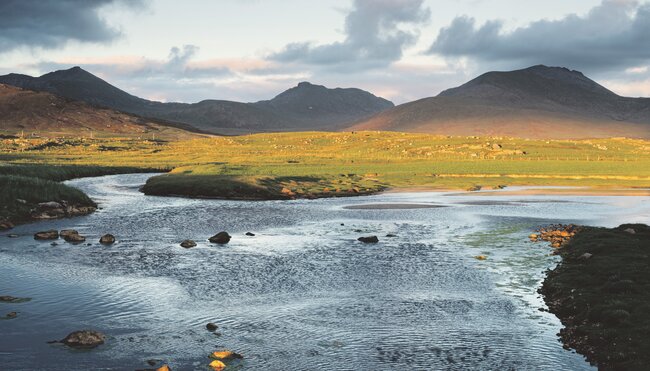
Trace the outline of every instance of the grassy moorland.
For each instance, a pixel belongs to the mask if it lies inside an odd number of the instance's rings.
[[[584,227],[563,247],[558,250],[563,259],[556,269],[549,272],[540,291],[544,296],[550,311],[558,316],[565,327],[560,333],[561,338],[567,348],[574,348],[600,369],[605,370],[646,370],[650,361],[650,275],[650,229],[647,225],[633,224],[611,229],[603,228]]]
[[[168,174],[151,178],[143,189],[148,194],[250,199],[347,196],[372,193],[388,188],[473,189],[515,185],[555,185],[605,187],[650,187],[650,141],[628,139],[568,140],[531,140],[508,138],[448,137],[431,135],[381,132],[330,133],[308,132],[296,133],[259,134],[233,137],[216,137],[177,141],[160,141],[128,139],[7,139],[0,141],[0,160],[14,164],[35,164],[112,167],[171,170]]]

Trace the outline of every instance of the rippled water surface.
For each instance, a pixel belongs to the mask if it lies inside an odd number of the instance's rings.
[[[650,219],[650,201],[645,197],[490,196],[408,193],[341,199],[254,202],[148,197],[136,191],[151,174],[79,179],[69,183],[89,193],[103,209],[85,217],[20,226],[13,230],[20,238],[0,237],[0,294],[32,298],[30,302],[15,304],[0,303],[0,315],[17,310],[19,318],[0,321],[0,370],[131,370],[145,367],[148,359],[165,360],[176,370],[206,370],[209,352],[223,347],[243,353],[246,359],[231,369],[343,370],[414,369],[508,369],[527,370],[590,369],[581,356],[563,350],[556,336],[561,324],[552,314],[538,310],[544,305],[537,292],[545,270],[558,263],[545,246],[528,242],[526,237],[535,226],[548,223],[570,222],[609,226]],[[47,343],[83,327],[97,329],[110,336],[106,344],[92,351],[75,351]],[[32,233],[50,228],[79,230],[92,245],[71,245],[59,240],[56,246],[33,240]],[[210,245],[207,238],[223,229],[231,233],[233,240],[226,246]],[[97,243],[103,233],[115,234],[119,242],[108,248]],[[364,235],[379,235],[380,243],[367,246],[355,240]],[[180,240],[195,239],[199,246],[188,250],[178,247]],[[219,336],[204,330],[207,321],[219,324]],[[474,255],[487,255],[485,262],[474,259]]]

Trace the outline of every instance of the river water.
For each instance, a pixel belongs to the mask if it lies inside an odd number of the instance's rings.
[[[469,370],[574,370],[591,369],[581,356],[563,349],[556,336],[561,326],[553,315],[539,310],[545,307],[537,292],[545,271],[559,262],[545,245],[527,242],[527,235],[538,225],[561,222],[608,226],[650,220],[650,201],[647,197],[543,196],[490,196],[436,193],[391,193],[357,198],[258,202],[186,199],[145,196],[137,191],[151,173],[79,179],[67,183],[86,191],[102,208],[90,216],[19,226],[12,231],[19,238],[0,237],[0,294],[33,298],[28,303],[0,303],[0,315],[17,310],[17,319],[0,320],[0,370],[133,370],[147,367],[146,360],[157,359],[169,363],[174,370],[206,370],[209,352],[225,348],[245,354],[245,360],[231,365],[230,369],[317,370]],[[46,341],[61,339],[69,332],[90,327],[108,334],[108,342],[92,351],[71,350]],[[33,232],[50,229],[74,228],[87,237],[91,246],[34,241]],[[225,246],[208,244],[207,238],[223,229],[231,233],[233,240]],[[113,233],[119,241],[108,248],[97,243],[103,233]],[[378,235],[381,241],[375,245],[359,243],[358,236]],[[187,238],[198,241],[198,247],[187,250],[177,244]],[[207,321],[219,324],[218,335],[204,329]],[[477,255],[487,255],[487,261],[473,259]]]

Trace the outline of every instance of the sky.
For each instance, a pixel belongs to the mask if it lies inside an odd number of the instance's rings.
[[[224,99],[248,102],[269,99],[302,81],[333,87],[357,87],[391,100],[397,104],[431,96],[492,70],[511,70],[542,64],[578,70],[619,94],[629,96],[650,96],[650,1],[612,0],[319,0],[0,0],[0,74],[21,73],[36,76],[55,70],[79,66],[132,94],[153,100],[195,102],[205,99]]]

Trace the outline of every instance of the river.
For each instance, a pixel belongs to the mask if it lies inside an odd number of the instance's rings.
[[[158,359],[169,363],[173,370],[206,370],[209,352],[224,348],[242,353],[246,358],[231,369],[342,370],[464,370],[468,369],[531,370],[591,370],[581,355],[563,349],[556,335],[562,325],[547,311],[537,291],[545,273],[559,261],[545,244],[528,242],[527,236],[538,225],[563,222],[607,226],[650,220],[650,200],[646,197],[622,196],[488,196],[433,192],[384,194],[353,198],[283,201],[254,201],[198,200],[145,196],[137,190],[152,174],[134,174],[78,179],[66,183],[83,190],[99,203],[101,210],[84,217],[23,225],[12,230],[19,238],[0,237],[0,294],[33,298],[21,304],[0,303],[0,315],[17,310],[17,319],[0,320],[0,370],[131,370],[147,368],[146,360]],[[72,350],[46,341],[60,339],[73,330],[92,328],[108,334],[107,343],[91,351]],[[34,241],[33,232],[50,229],[76,229],[88,238],[90,246]],[[208,244],[207,238],[224,229],[234,237],[226,246]],[[103,233],[113,233],[119,242],[108,248],[97,243]],[[186,250],[178,246],[183,239],[196,239],[198,247]],[[379,244],[362,244],[357,237],[379,235]],[[207,321],[219,324],[218,335],[204,329]],[[483,262],[473,257],[478,255],[488,256]]]

